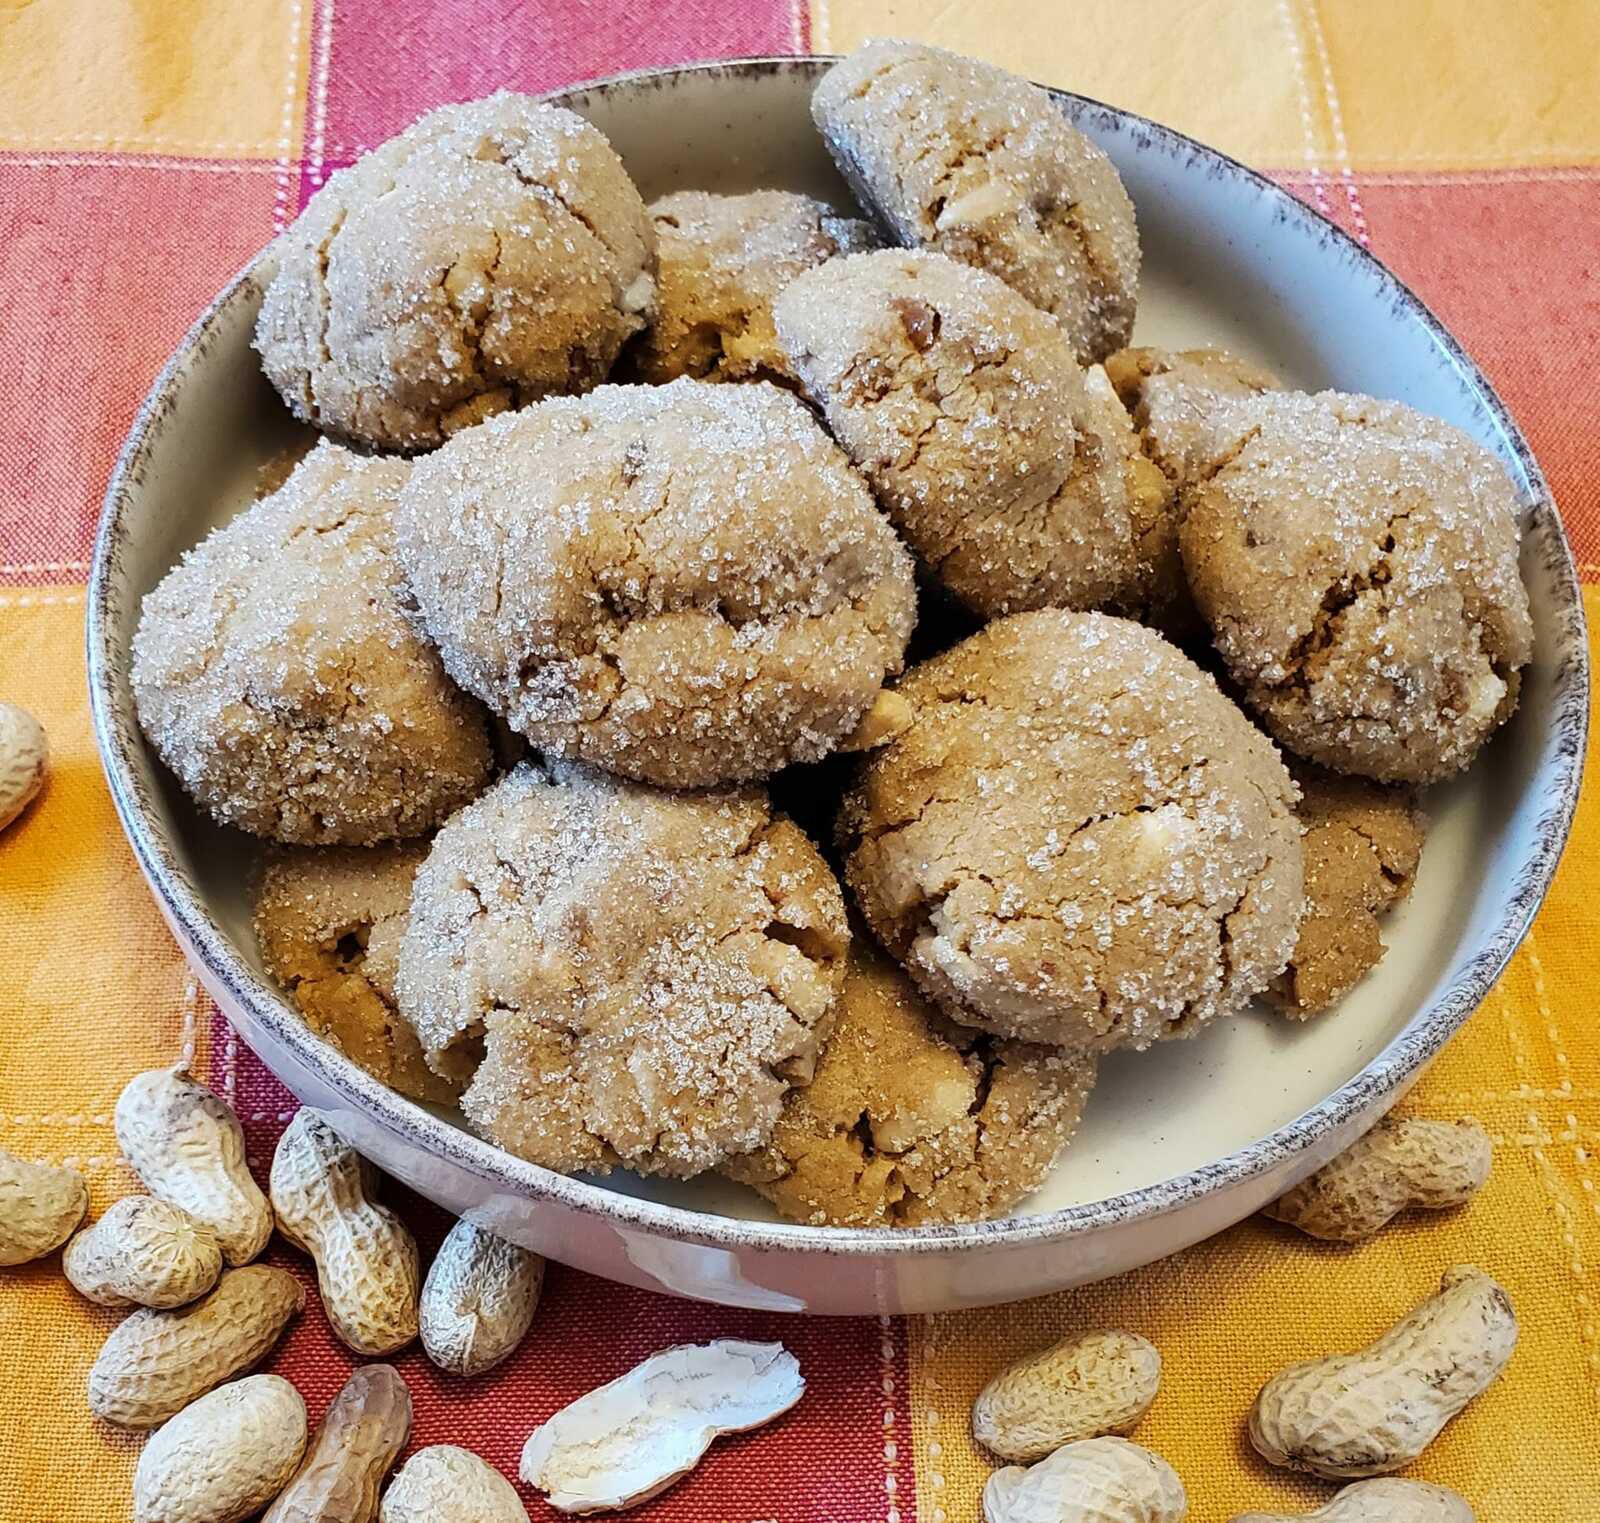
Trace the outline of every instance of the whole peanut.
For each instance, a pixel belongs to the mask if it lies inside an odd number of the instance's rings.
[[[392,1211],[372,1201],[377,1171],[311,1110],[302,1108],[281,1137],[271,1170],[269,1191],[283,1236],[314,1258],[325,1311],[337,1335],[354,1351],[374,1357],[391,1353],[411,1342],[418,1334],[419,1260],[414,1238]]]
[[[222,1249],[210,1229],[179,1208],[150,1196],[132,1196],[116,1202],[94,1225],[74,1236],[63,1255],[63,1270],[71,1285],[88,1299],[104,1306],[170,1308],[190,1303],[215,1285],[223,1268]]]
[[[1073,1335],[1031,1357],[1011,1365],[990,1381],[973,1404],[972,1433],[978,1442],[1003,1460],[1026,1463],[1039,1459],[1070,1441],[1128,1432],[1148,1410],[1158,1392],[1161,1372],[1161,1355],[1146,1339],[1130,1333],[1108,1330]]]
[[[1330,1501],[1311,1513],[1294,1515],[1254,1512],[1236,1515],[1229,1523],[1476,1523],[1472,1509],[1458,1493],[1440,1486],[1392,1477],[1360,1481],[1343,1489]]]
[[[438,1445],[418,1450],[400,1470],[383,1496],[379,1515],[380,1523],[528,1523],[526,1511],[512,1485],[500,1472],[469,1451],[452,1445]]]
[[[392,1366],[377,1363],[356,1370],[333,1400],[318,1427],[301,1466],[266,1514],[262,1523],[371,1523],[377,1514],[380,1486],[405,1444],[411,1427],[412,1402],[404,1381]]]
[[[307,1416],[303,1400],[289,1382],[272,1375],[256,1375],[221,1387],[187,1406],[150,1439],[140,1457],[134,1480],[134,1523],[237,1523],[256,1514],[283,1486],[299,1462],[306,1443]]]
[[[15,704],[0,701],[0,832],[20,817],[42,788],[49,770],[48,742],[44,729],[33,715]]]
[[[427,1355],[439,1368],[465,1376],[477,1375],[497,1365],[515,1351],[528,1330],[538,1304],[545,1269],[543,1258],[488,1232],[463,1217],[449,1232],[432,1264],[423,1287],[420,1305],[420,1332]]]
[[[1265,1384],[1250,1415],[1250,1437],[1257,1451],[1271,1463],[1333,1479],[1373,1476],[1399,1469],[1419,1456],[1445,1424],[1493,1381],[1509,1359],[1517,1341],[1517,1322],[1504,1289],[1486,1274],[1468,1265],[1447,1270],[1439,1291],[1366,1349],[1290,1367]]]
[[[1009,1466],[993,1473],[983,1492],[983,1523],[1181,1523],[1187,1515],[1187,1496],[1179,1476],[1160,1456],[1122,1438],[1102,1437],[1067,1444],[1030,1468]]]
[[[88,1377],[88,1403],[94,1414],[122,1427],[140,1429],[157,1427],[204,1393],[255,1365],[277,1341],[290,1319],[304,1307],[304,1291],[295,1277],[282,1269],[253,1265],[225,1271],[215,1289],[201,1300],[175,1310],[144,1309],[133,1312],[110,1334]]]
[[[192,1078],[183,1065],[140,1073],[124,1088],[115,1108],[115,1135],[124,1154],[151,1194],[188,1212],[214,1232],[228,1265],[246,1264],[262,1253],[273,1227],[268,1203],[246,1167],[244,1139],[238,1119],[222,1098]]]
[[[1316,1238],[1350,1243],[1372,1236],[1404,1209],[1444,1209],[1466,1203],[1486,1181],[1492,1162],[1492,1145],[1486,1132],[1476,1122],[1411,1119],[1381,1122],[1355,1144],[1263,1211],[1264,1215],[1287,1223]]]
[[[14,1266],[43,1257],[65,1242],[81,1222],[88,1208],[88,1189],[82,1177],[72,1169],[27,1161],[0,1147],[0,1266]]]

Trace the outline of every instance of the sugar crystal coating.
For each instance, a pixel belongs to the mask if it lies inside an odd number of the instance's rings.
[[[638,193],[604,135],[573,112],[503,91],[486,99],[437,109],[326,182],[274,247],[275,263],[259,315],[255,340],[265,371],[296,416],[330,432],[380,447],[413,450],[433,447],[462,426],[544,395],[584,391],[604,379],[625,340],[644,326],[654,303],[655,234]]]
[[[811,197],[773,189],[728,196],[690,190],[670,193],[650,205],[659,248],[657,309],[648,330],[631,346],[625,358],[636,378],[655,385],[686,375],[709,380],[790,379],[772,324],[772,300],[795,276],[839,254],[876,246],[877,239],[866,222],[839,216]]]
[[[1430,783],[1460,771],[1515,708],[1521,675],[1532,654],[1532,623],[1518,564],[1518,505],[1511,483],[1493,454],[1458,430],[1401,404],[1333,392],[1316,394],[1268,393],[1226,401],[1209,418],[1199,463],[1205,478],[1186,490],[1181,546],[1191,589],[1231,674],[1266,727],[1286,748],[1330,768],[1389,782]]]
[[[774,304],[779,336],[807,394],[824,412],[832,431],[872,483],[894,521],[941,582],[972,610],[986,616],[1045,606],[1138,605],[1147,582],[1143,541],[1170,513],[1170,491],[1143,455],[1129,420],[1101,371],[1082,372],[1059,325],[993,276],[934,253],[888,250],[835,260],[796,278]]]
[[[916,43],[872,40],[827,72],[813,94],[812,116],[846,180],[902,245],[927,247],[994,273],[1036,306],[1056,317],[1083,363],[1099,360],[1127,343],[1134,320],[1140,253],[1133,206],[1111,162],[1040,88],[995,66]]]
[[[813,845],[791,822],[772,814],[761,789],[672,795],[564,763],[521,765],[441,830],[416,880],[397,981],[398,1000],[438,1072],[474,1072],[462,1109],[477,1131],[511,1152],[559,1171],[606,1169],[619,1162],[638,1171],[690,1175],[765,1143],[790,1084],[809,1080],[842,974],[848,937],[840,888]]]
[[[848,735],[901,662],[915,613],[911,561],[858,475],[797,398],[765,382],[733,387],[682,378],[664,387],[608,386],[580,399],[553,399],[472,429],[417,464],[396,516],[399,549],[423,619],[453,676],[540,748],[665,786],[701,786],[762,777],[790,762],[819,759]]]
[[[140,723],[161,757],[196,801],[222,823],[292,844],[368,844],[425,833],[481,788],[492,765],[485,716],[447,677],[436,653],[417,636],[405,614],[390,513],[410,467],[402,460],[366,459],[324,442],[294,469],[286,483],[192,549],[145,599],[134,641],[132,682]]]
[[[1109,615],[1043,611],[1005,618],[909,673],[895,689],[915,710],[910,729],[869,757],[842,807],[838,831],[847,879],[878,939],[954,1020],[999,1034],[1086,1051],[1145,1046],[1239,1008],[1285,966],[1302,908],[1302,857],[1293,783],[1275,750],[1202,671],[1150,629]]]
[[[1072,1136],[1094,1078],[1093,1059],[1039,1046],[987,1037],[945,1020],[898,968],[858,937],[852,943],[833,1030],[825,1043],[812,1084],[790,1092],[768,1145],[723,1166],[726,1175],[751,1185],[789,1218],[809,1223],[854,1226],[904,1226],[983,1219],[1009,1210],[1042,1182]]]

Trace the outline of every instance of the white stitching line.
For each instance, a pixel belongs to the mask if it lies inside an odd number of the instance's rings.
[[[1370,232],[1355,181],[1331,61],[1317,7],[1317,0],[1304,0],[1308,27],[1318,58],[1323,81],[1325,98],[1338,161],[1340,174],[1352,215],[1357,239],[1365,247],[1370,247]]]
[[[327,114],[327,101],[332,45],[334,0],[322,0],[316,42],[317,53],[312,98],[312,134],[308,167],[310,180],[314,186],[320,186],[326,178],[324,151]]]
[[[1310,105],[1310,92],[1304,51],[1288,0],[1277,0],[1276,9],[1287,38],[1296,84],[1305,145],[1305,162],[1309,171],[1311,187],[1317,211],[1332,220],[1331,206],[1327,193],[1325,177],[1318,161],[1320,156]]]
[[[79,587],[58,592],[44,593],[18,593],[0,592],[0,608],[24,608],[40,606],[57,606],[81,603],[85,597],[85,588]]]
[[[291,0],[289,36],[289,62],[286,95],[281,118],[280,153],[277,163],[277,183],[274,196],[273,226],[275,234],[283,233],[290,219],[289,206],[291,178],[298,166],[292,155],[294,143],[294,114],[302,99],[298,76],[300,33],[303,10],[301,0]]]
[[[881,1370],[881,1388],[884,1399],[883,1429],[884,1433],[883,1453],[885,1472],[884,1484],[886,1500],[885,1523],[902,1523],[898,1503],[899,1480],[897,1475],[898,1449],[896,1434],[893,1322],[887,1314],[880,1314],[879,1321]]]
[[[811,52],[816,53],[828,53],[832,51],[831,22],[828,0],[812,0],[811,29]],[[798,0],[799,4],[804,4],[806,0]]]
[[[920,1318],[924,1336],[922,1381],[929,1403],[923,1415],[927,1436],[925,1448],[929,1466],[927,1477],[930,1488],[935,1494],[929,1523],[947,1523],[947,1514],[941,1500],[947,1482],[941,1466],[943,1447],[938,1435],[941,1419],[937,1404],[944,1391],[933,1369],[939,1344],[940,1324],[939,1314],[931,1313]]]
[[[232,174],[273,174],[278,171],[274,160],[209,160],[134,153],[99,153],[64,150],[56,153],[20,154],[0,151],[0,168],[10,165],[32,168],[59,168],[76,169],[85,167]]]
[[[0,563],[0,575],[32,574],[37,573],[75,571],[87,571],[90,562],[82,560],[72,561],[51,561]]]

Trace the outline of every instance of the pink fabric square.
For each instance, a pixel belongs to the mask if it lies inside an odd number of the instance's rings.
[[[423,111],[443,103],[475,98],[502,88],[537,93],[619,71],[674,64],[688,60],[805,51],[808,46],[807,0],[681,0],[670,7],[638,0],[600,7],[585,0],[546,0],[540,4],[391,4],[384,0],[335,0],[327,41],[313,55],[309,141],[328,159],[348,159],[399,131]]]
[[[0,289],[4,289],[7,362],[0,370],[0,568],[0,583],[81,581],[107,478],[139,404],[183,333],[234,272],[272,236],[275,177],[272,165],[144,167],[136,163],[41,163],[0,156]]]

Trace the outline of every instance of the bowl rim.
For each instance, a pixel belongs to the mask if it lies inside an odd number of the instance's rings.
[[[1520,862],[1514,892],[1491,934],[1438,998],[1422,1008],[1357,1072],[1322,1100],[1265,1136],[1195,1169],[1096,1200],[1041,1213],[968,1223],[886,1228],[830,1227],[729,1217],[621,1193],[517,1158],[389,1089],[309,1030],[278,991],[251,971],[206,909],[199,892],[143,809],[130,752],[138,742],[136,726],[118,726],[111,643],[137,614],[115,596],[114,573],[119,539],[175,384],[212,329],[253,281],[270,244],[245,265],[195,320],[151,386],[127,436],[107,487],[87,584],[86,635],[89,694],[95,740],[117,814],[146,880],[188,951],[271,1037],[289,1048],[314,1077],[391,1133],[398,1133],[501,1192],[675,1240],[783,1254],[802,1252],[853,1256],[955,1254],[978,1248],[1064,1242],[1112,1225],[1168,1215],[1228,1187],[1242,1185],[1393,1099],[1482,1003],[1527,932],[1549,886],[1570,832],[1582,777],[1589,717],[1588,647],[1577,569],[1564,525],[1533,452],[1493,385],[1422,299],[1344,230],[1261,173],[1177,130],[1083,95],[1043,86],[1054,100],[1146,134],[1169,152],[1181,151],[1247,183],[1275,204],[1276,214],[1321,239],[1333,238],[1398,309],[1420,325],[1484,410],[1516,461],[1530,496],[1524,519],[1542,519],[1552,532],[1549,575],[1557,593],[1554,614],[1563,631],[1552,683],[1554,755],[1540,765],[1553,801],[1536,823],[1534,849]],[[545,92],[538,99],[568,105],[590,94],[686,76],[744,78],[791,72],[820,76],[839,55],[756,55],[623,72]]]

